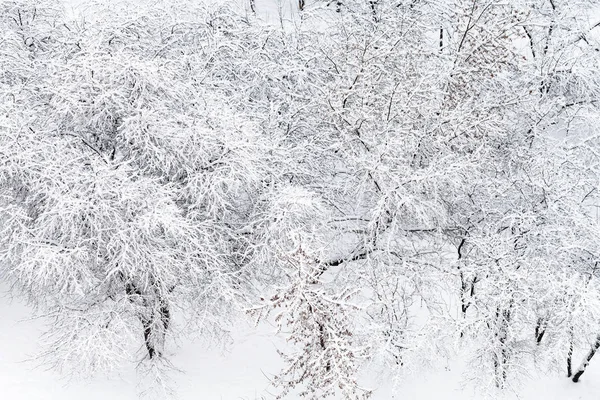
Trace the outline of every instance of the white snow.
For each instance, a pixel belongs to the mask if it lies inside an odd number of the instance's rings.
[[[276,351],[277,346],[285,346],[284,341],[272,334],[274,328],[264,326],[259,329],[254,329],[242,321],[234,334],[234,344],[225,351],[189,341],[182,341],[179,348],[173,350],[172,363],[182,371],[172,374],[176,382],[178,399],[183,400],[267,400],[275,398],[276,391],[269,386],[269,376],[277,372],[281,364]],[[31,311],[24,303],[6,296],[6,287],[2,287],[4,295],[0,299],[0,313],[2,320],[0,327],[0,382],[2,399],[17,400],[133,400],[139,397],[134,363],[110,377],[97,377],[88,381],[68,380],[56,372],[41,368],[32,358],[40,349],[38,343],[43,327],[43,320],[29,320]],[[461,375],[461,362],[454,360],[432,372],[411,375],[395,385],[384,378],[379,383],[375,376],[368,379],[378,386],[372,400],[457,400],[480,399],[483,394],[475,392],[473,384],[464,381]],[[501,393],[490,393],[493,398],[507,400],[596,400],[600,391],[600,360],[592,360],[591,365],[579,384],[575,384],[558,374],[544,375],[535,375],[525,379],[521,387],[510,388]],[[301,398],[290,395],[286,400],[296,400]]]

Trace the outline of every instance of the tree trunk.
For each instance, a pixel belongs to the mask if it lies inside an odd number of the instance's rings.
[[[144,338],[144,342],[148,353],[149,359],[153,359],[156,354],[156,350],[152,338],[152,318],[148,319],[149,318],[141,318],[142,323],[143,327]]]
[[[598,335],[594,343],[590,349],[586,357],[580,366],[577,371],[573,376],[572,381],[576,383],[577,383],[585,371],[590,361],[593,357],[600,346],[600,335]]]
[[[497,330],[495,334],[496,338],[497,338],[500,349],[493,354],[494,360],[494,369],[496,384],[497,388],[503,388],[507,378],[507,370],[509,358],[509,354],[507,346],[509,324],[511,317],[512,301],[508,309],[502,310],[499,306],[496,311],[497,325]]]
[[[546,329],[546,323],[544,317],[539,317],[541,318],[538,318],[535,330],[535,335],[536,345],[539,345],[544,336]]]
[[[567,355],[567,377],[571,377],[572,375],[572,366],[573,344],[574,339],[573,334],[573,325],[569,326],[569,345]]]
[[[132,296],[141,297],[144,308],[152,308],[150,316],[144,315],[139,316],[143,329],[144,343],[147,350],[149,359],[162,356],[160,349],[164,343],[165,338],[170,322],[170,311],[167,303],[159,293],[155,294],[158,305],[158,310],[152,307],[157,304],[148,304],[148,300],[137,287],[135,284],[128,282],[125,287],[126,292],[129,297],[129,302],[134,302],[135,298]]]
[[[459,272],[461,283],[460,296],[461,294],[461,311],[463,315],[463,318],[466,317],[466,313],[470,303],[467,297],[468,287],[468,283],[459,264]],[[460,261],[463,257],[462,253],[462,249],[466,242],[466,239],[462,238],[457,248],[457,260]],[[463,335],[461,331],[461,338]]]

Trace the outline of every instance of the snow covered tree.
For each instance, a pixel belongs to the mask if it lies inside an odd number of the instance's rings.
[[[247,292],[245,269],[252,249],[244,232],[262,190],[269,145],[249,120],[233,112],[215,82],[202,82],[201,72],[210,62],[211,47],[226,35],[216,25],[218,18],[213,15],[200,23],[200,9],[193,24],[184,18],[182,10],[170,9],[168,13],[129,4],[125,10],[104,11],[98,23],[67,24],[56,22],[41,11],[27,29],[44,33],[24,40],[23,26],[13,19],[38,12],[17,7],[6,14],[7,40],[2,43],[6,73],[2,80],[2,136],[0,140],[2,208],[2,233],[0,243],[4,278],[13,283],[42,313],[53,319],[47,334],[49,363],[81,373],[105,370],[137,353],[132,338],[143,343],[143,352],[150,361],[164,357],[166,339],[184,328],[174,320],[175,313],[191,320],[186,329],[218,337],[225,335],[229,318]],[[20,51],[10,56],[13,47]]]

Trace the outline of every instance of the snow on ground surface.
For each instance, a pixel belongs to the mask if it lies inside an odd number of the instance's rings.
[[[267,327],[255,330],[242,322],[234,334],[235,342],[227,352],[207,348],[201,344],[183,340],[180,347],[174,350],[173,364],[184,372],[175,374],[177,391],[180,400],[269,400],[275,398],[267,377],[277,372],[280,364],[275,347],[283,345],[283,341],[272,334],[274,329]],[[43,320],[30,320],[30,308],[17,300],[3,295],[0,299],[0,314],[4,317],[0,330],[0,399],[19,400],[136,400],[137,396],[135,365],[126,366],[118,377],[100,377],[90,381],[68,381],[58,373],[37,367],[35,362],[27,360],[40,350],[39,341],[43,326]],[[373,400],[401,399],[406,400],[459,400],[478,399],[482,396],[474,392],[473,386],[461,379],[460,364],[451,362],[442,366],[439,371],[426,374],[416,374],[403,380],[399,385],[383,382],[375,392]],[[593,360],[590,367],[579,384],[574,384],[560,375],[534,376],[526,380],[521,387],[493,396],[503,400],[596,400],[600,391],[600,359]],[[285,399],[298,400],[296,396],[291,395]]]

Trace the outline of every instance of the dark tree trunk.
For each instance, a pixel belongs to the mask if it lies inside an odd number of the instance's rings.
[[[327,350],[326,349],[325,336],[325,332],[323,323],[319,322],[317,322],[318,324],[320,336],[319,341],[320,341],[320,345],[323,351]],[[329,360],[328,360],[325,368],[328,373],[331,369],[331,364]]]
[[[472,280],[468,279],[465,275],[461,269],[460,265],[458,266],[461,283],[460,295],[461,297],[461,311],[464,319],[466,317],[466,313],[470,306],[473,298],[475,294],[475,286],[478,281],[477,276],[474,276]],[[466,243],[466,239],[464,237],[459,244],[457,248],[457,252],[458,254],[457,259],[460,261],[463,257],[463,249]],[[461,332],[459,336],[463,337],[463,332]]]
[[[571,377],[572,375],[572,365],[573,345],[573,339],[574,341],[573,334],[573,328],[571,325],[569,328],[569,345],[567,353],[567,377]]]
[[[326,344],[326,335],[324,323],[318,320],[318,316],[315,312],[311,304],[308,304],[308,309],[309,311],[316,320],[317,325],[319,330],[319,345],[324,352],[325,352],[327,347]],[[325,367],[325,368],[328,373],[331,369],[331,364],[329,358]]]
[[[466,293],[468,289],[468,285],[465,277],[459,265],[459,273],[461,281],[461,311],[464,317],[466,316],[466,312],[469,306],[469,302],[468,302]],[[466,239],[462,238],[457,248],[457,252],[458,254],[457,258],[459,262],[463,257],[462,253],[462,249],[466,242]],[[461,336],[462,338],[462,331]]]
[[[539,345],[544,336],[546,329],[546,323],[544,317],[539,317],[541,318],[538,318],[535,330],[535,335],[536,345]]]
[[[581,365],[573,376],[572,379],[573,382],[577,383],[585,371],[591,360],[597,351],[600,346],[600,335],[598,335],[594,343],[587,354],[585,359]]]
[[[496,381],[496,386],[499,388],[503,388],[507,378],[507,370],[509,358],[509,354],[507,346],[508,336],[508,326],[512,316],[511,314],[512,302],[508,309],[502,310],[499,306],[496,311],[497,325],[498,323],[497,331],[495,335],[499,343],[500,351],[494,353],[494,369]]]
[[[161,295],[157,293],[156,295],[159,306],[157,310],[153,308],[149,316],[143,314],[139,316],[143,329],[144,343],[150,359],[161,356],[161,352],[157,347],[161,345],[164,341],[166,333],[169,327],[171,317],[168,305]],[[148,304],[148,300],[137,287],[134,283],[128,282],[125,286],[126,293],[129,297],[129,301],[134,303],[136,297],[141,298],[143,308],[150,308],[153,306]]]
[[[144,338],[144,342],[148,353],[149,359],[153,359],[157,352],[154,346],[152,338],[152,319],[145,318],[141,318],[142,323],[143,327]]]
[[[161,306],[159,312],[164,331],[166,333],[169,327],[171,317],[169,308],[167,303],[161,298]]]

